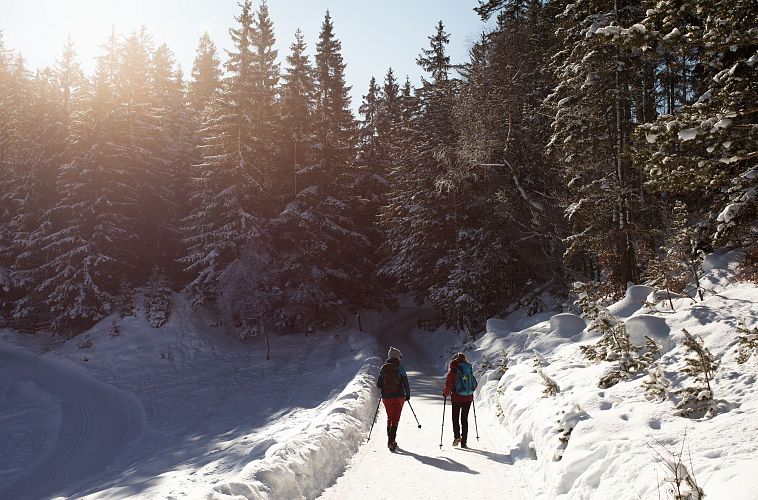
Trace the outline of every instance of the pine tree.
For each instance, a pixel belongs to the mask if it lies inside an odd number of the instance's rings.
[[[221,278],[225,270],[239,255],[240,248],[263,237],[265,221],[260,217],[267,203],[262,186],[264,173],[253,155],[254,142],[253,105],[256,93],[256,86],[252,38],[254,34],[254,19],[250,0],[245,0],[241,5],[241,13],[235,18],[239,27],[230,29],[234,50],[228,52],[227,75],[223,81],[221,95],[207,112],[200,144],[202,162],[195,167],[194,190],[190,198],[190,213],[182,223],[187,253],[180,260],[193,275],[193,279],[185,288],[193,307],[216,301]]]
[[[157,49],[153,55],[149,71],[151,102],[156,114],[156,122],[158,129],[155,142],[157,160],[154,168],[160,188],[155,190],[157,205],[149,216],[154,223],[154,232],[147,241],[153,248],[153,260],[155,264],[176,279],[179,273],[177,268],[178,246],[181,235],[177,222],[188,214],[186,199],[190,189],[190,179],[188,166],[194,157],[194,135],[192,113],[187,104],[184,82],[181,69],[177,68],[171,50],[163,43]]]
[[[276,60],[278,51],[274,49],[276,40],[266,1],[262,0],[255,14],[251,34],[252,64],[251,68],[254,88],[254,92],[251,103],[251,123],[254,139],[252,146],[252,152],[261,171],[264,187],[270,189],[273,182],[276,138],[279,132],[280,124],[280,112],[278,108],[278,85],[280,77],[280,68]]]
[[[377,134],[381,140],[382,150],[381,154],[382,166],[382,175],[387,176],[390,167],[399,158],[402,141],[402,124],[400,87],[391,68],[389,68],[386,74],[378,104],[376,124]]]
[[[367,94],[363,97],[363,101],[359,109],[359,114],[363,117],[359,125],[359,135],[358,160],[359,164],[367,165],[373,167],[379,162],[383,155],[378,129],[379,105],[379,89],[376,80],[373,76],[369,83]]]
[[[684,105],[643,128],[638,135],[638,162],[645,167],[649,186],[652,190],[689,201],[698,200],[697,212],[708,227],[708,232],[713,244],[756,245],[756,236],[753,227],[758,213],[757,178],[755,159],[758,155],[758,123],[754,105],[758,97],[755,82],[758,75],[755,62],[754,3],[746,0],[734,2],[706,2],[698,7],[696,20],[681,19],[678,6],[668,2],[658,4],[648,12],[648,23],[656,27],[663,25],[664,31],[656,32],[658,44],[674,41],[681,54],[697,54],[697,67],[702,68],[704,87],[693,89],[698,95],[682,101]]]
[[[171,314],[170,301],[172,291],[169,278],[162,272],[159,267],[154,267],[146,284],[145,289],[144,305],[145,315],[148,321],[153,328],[159,328],[167,322]]]
[[[341,42],[335,37],[333,23],[328,10],[324,19],[316,48],[316,93],[315,126],[318,143],[316,160],[325,177],[330,178],[338,176],[341,170],[353,160],[354,153],[355,125],[350,106],[349,88],[345,82],[345,66],[341,52]]]
[[[298,171],[309,164],[313,156],[312,152],[313,136],[313,113],[315,89],[314,74],[306,52],[307,47],[300,29],[295,32],[295,40],[290,46],[291,53],[287,57],[287,67],[283,76],[282,92],[282,125],[281,168],[277,184],[279,193],[296,194],[298,190],[297,181]]]
[[[641,188],[641,172],[629,162],[631,134],[636,124],[655,118],[649,100],[638,96],[647,96],[652,82],[638,80],[646,71],[645,62],[631,41],[646,29],[638,22],[642,20],[642,9],[638,0],[623,2],[597,2],[583,0],[566,6],[561,16],[557,36],[562,49],[555,54],[553,64],[558,85],[546,102],[554,114],[553,131],[550,148],[564,168],[569,198],[566,213],[570,228],[565,259],[579,273],[582,267],[594,267],[601,271],[594,278],[607,280],[615,284],[619,295],[628,283],[639,281],[638,253],[645,239],[644,223],[649,216],[644,212],[655,205],[642,203],[648,196]]]
[[[643,387],[648,398],[660,401],[664,401],[667,397],[668,392],[668,388],[670,384],[663,373],[663,369],[660,363],[656,363],[647,368],[647,376],[643,381]]]
[[[331,17],[327,11],[322,27],[316,52],[314,121],[311,129],[315,132],[312,158],[297,172],[297,196],[272,223],[273,248],[284,296],[281,324],[308,331],[316,325],[333,324],[341,320],[340,306],[347,305],[355,309],[366,308],[378,293],[372,278],[375,254],[368,238],[356,220],[355,214],[361,213],[363,200],[355,196],[356,174],[352,166],[355,153],[354,119],[350,110],[349,88],[344,81],[345,66],[341,53],[341,43],[335,37]],[[285,86],[293,85],[295,73],[291,72],[285,79]],[[284,123],[292,123],[288,117]]]
[[[717,410],[714,401],[714,397],[711,382],[720,365],[718,361],[703,344],[702,338],[696,338],[687,331],[683,329],[684,338],[683,343],[688,355],[685,359],[685,366],[682,371],[686,375],[694,378],[694,385],[683,388],[675,393],[681,398],[676,406],[677,414],[684,417],[697,418],[704,416],[713,417]]]
[[[449,78],[450,64],[446,49],[449,37],[440,21],[433,35],[429,37],[430,48],[422,50],[417,62],[431,79],[424,79],[417,93],[418,105],[410,95],[410,85],[407,81],[403,91],[401,117],[407,139],[403,146],[403,152],[390,173],[391,190],[387,196],[387,205],[383,208],[381,220],[387,236],[386,251],[387,259],[383,267],[383,273],[409,291],[418,301],[430,296],[437,306],[460,304],[467,298],[465,289],[448,287],[452,251],[456,251],[457,231],[462,219],[455,191],[437,184],[446,172],[456,169],[455,143],[456,135],[453,119],[453,105],[458,82]],[[449,311],[449,321],[458,319],[455,311]]]
[[[12,203],[12,209],[8,219],[8,227],[12,236],[5,256],[9,259],[10,275],[15,286],[14,293],[8,296],[13,303],[13,309],[9,314],[14,320],[38,323],[45,320],[46,312],[40,296],[33,291],[33,283],[24,277],[24,270],[42,265],[46,258],[38,252],[33,252],[35,234],[44,223],[46,212],[57,202],[56,181],[57,165],[61,158],[67,126],[71,94],[81,82],[80,71],[75,63],[72,45],[70,39],[64,51],[59,71],[44,69],[31,76],[25,69],[23,59],[17,57],[14,69],[13,95],[8,108],[15,120],[14,127],[17,133],[12,143],[10,162],[12,176],[4,194]]]
[[[21,275],[35,285],[34,291],[43,296],[50,309],[52,329],[60,334],[71,335],[109,314],[121,300],[123,284],[128,284],[134,272],[137,259],[135,249],[139,234],[139,221],[136,214],[138,191],[135,178],[140,170],[132,170],[129,139],[136,142],[142,132],[138,127],[137,111],[128,107],[135,94],[126,92],[124,68],[119,62],[119,46],[116,34],[112,33],[105,47],[105,54],[98,59],[97,71],[92,85],[88,86],[81,105],[73,114],[69,136],[63,156],[65,162],[60,166],[57,181],[59,198],[54,206],[45,213],[44,221],[30,239],[29,262],[45,262],[37,267],[26,265]],[[137,75],[145,68],[134,68]]]
[[[683,292],[691,282],[695,285],[695,289],[702,301],[702,290],[700,286],[700,265],[704,256],[699,244],[700,240],[697,229],[690,224],[687,206],[680,201],[676,201],[671,215],[671,222],[666,235],[663,239],[662,256],[648,266],[648,274],[652,279],[652,283],[662,288],[679,293]]]
[[[207,106],[211,105],[218,93],[222,76],[221,66],[216,47],[206,30],[201,37],[197,48],[192,70],[191,75],[192,78],[189,84],[189,99],[191,108],[195,113],[200,114]]]
[[[541,110],[542,101],[552,86],[552,77],[544,68],[551,45],[543,37],[550,12],[534,3],[530,9],[508,15],[501,13],[495,30],[481,38],[471,49],[469,62],[460,69],[463,79],[455,101],[453,122],[457,132],[456,165],[441,176],[437,183],[456,191],[457,213],[462,214],[457,233],[457,251],[448,259],[451,270],[447,290],[454,290],[456,294],[448,294],[446,308],[480,325],[485,317],[496,314],[531,288],[551,280],[558,287],[562,281],[559,236],[563,216],[558,208],[558,177],[555,166],[543,153],[549,136],[549,125]]]
[[[737,361],[738,364],[743,364],[747,362],[754,353],[758,353],[758,327],[749,328],[744,321],[740,321],[736,329],[738,336]]]

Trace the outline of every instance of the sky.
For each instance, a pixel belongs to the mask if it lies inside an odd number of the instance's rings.
[[[437,21],[442,20],[450,34],[449,53],[453,63],[465,62],[470,45],[478,39],[485,26],[473,10],[478,0],[267,0],[275,29],[279,59],[283,63],[298,27],[303,31],[311,53],[314,49],[325,11],[329,10],[334,22],[336,37],[341,40],[348,84],[352,86],[353,108],[357,108],[372,75],[381,81],[390,65],[401,81],[407,74],[414,84],[420,80],[421,72],[414,62],[421,49],[428,47],[428,36],[433,33]],[[240,11],[236,0],[0,0],[0,26],[6,48],[21,52],[31,69],[54,65],[66,39],[71,34],[83,69],[91,75],[95,65],[95,59],[112,26],[123,36],[145,24],[157,44],[166,43],[172,50],[188,78],[199,38],[206,29],[219,48],[231,48],[228,29],[235,24],[234,17]],[[252,2],[257,8],[258,0]]]

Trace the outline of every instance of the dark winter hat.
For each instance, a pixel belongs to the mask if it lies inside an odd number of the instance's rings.
[[[388,357],[391,358],[395,358],[400,359],[402,356],[400,350],[394,347],[390,347],[389,351],[388,352]]]
[[[467,362],[467,359],[464,353],[462,352],[460,352],[456,354],[453,359],[458,362]]]

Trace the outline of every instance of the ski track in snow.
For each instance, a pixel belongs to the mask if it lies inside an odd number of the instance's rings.
[[[47,498],[58,495],[70,495],[76,490],[77,478],[85,479],[107,469],[125,446],[139,437],[144,427],[144,412],[141,404],[136,398],[112,386],[100,382],[61,363],[14,350],[0,350],[0,378],[7,382],[16,380],[15,384],[32,384],[57,400],[61,411],[60,430],[53,443],[47,446],[44,457],[11,482],[0,488],[0,498],[20,500],[26,499]]]
[[[443,409],[442,391],[446,372],[441,372],[423,348],[417,345],[407,333],[410,328],[396,328],[386,332],[380,339],[386,351],[390,344],[399,348],[403,355],[402,362],[408,373],[411,392],[410,403],[423,427],[419,429],[408,402],[404,405],[397,436],[398,450],[394,453],[387,450],[386,415],[382,404],[369,441],[362,446],[343,475],[318,498],[322,500],[409,498],[416,500],[448,499],[452,496],[468,496],[479,498],[535,499],[542,495],[529,484],[529,477],[537,472],[535,462],[526,458],[518,444],[504,441],[502,427],[486,412],[480,410],[477,416],[480,440],[477,440],[473,408],[469,415],[468,450],[452,446],[453,437],[450,400],[446,405],[444,419],[444,435],[440,449],[440,437]]]

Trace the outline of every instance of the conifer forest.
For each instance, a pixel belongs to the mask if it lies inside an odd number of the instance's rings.
[[[417,63],[426,75],[419,83],[382,66],[360,92],[361,104],[351,102],[338,26],[326,11],[317,40],[275,30],[266,1],[241,0],[229,33],[231,50],[223,51],[209,35],[200,33],[192,71],[182,73],[169,46],[156,43],[147,29],[112,34],[104,41],[93,74],[82,71],[73,38],[61,48],[54,66],[32,71],[16,50],[0,38],[0,326],[73,337],[115,311],[129,309],[138,290],[157,311],[172,292],[184,292],[194,308],[212,307],[223,321],[254,336],[263,323],[293,334],[344,323],[346,316],[394,305],[403,293],[434,306],[445,323],[475,336],[489,317],[505,314],[512,305],[541,307],[534,298],[544,291],[607,299],[621,297],[630,282],[678,292],[697,279],[701,258],[713,249],[726,247],[745,251],[746,272],[758,273],[758,10],[755,0],[480,0],[471,5],[490,28],[471,44],[468,61],[451,62],[446,25],[429,26],[427,46],[418,47]],[[288,54],[277,53],[275,39],[292,38]]]

